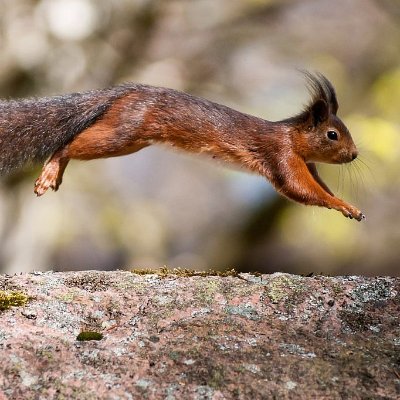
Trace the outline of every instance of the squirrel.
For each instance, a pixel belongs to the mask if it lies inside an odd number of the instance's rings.
[[[16,100],[0,101],[0,174],[4,174],[29,162],[45,162],[42,171],[33,188],[37,196],[43,195],[49,188],[56,191],[61,184],[64,171],[71,159],[87,160],[125,155],[136,152],[152,144],[166,144],[193,153],[206,153],[219,160],[237,164],[267,178],[279,193],[296,202],[338,210],[346,217],[360,221],[366,217],[355,207],[336,197],[319,176],[316,167],[316,162],[339,164],[352,162],[357,156],[358,151],[347,128],[337,116],[338,103],[334,87],[323,74],[304,72],[312,98],[303,111],[293,117],[275,122],[268,121],[198,97],[171,89],[131,83],[93,91],[50,97]]]

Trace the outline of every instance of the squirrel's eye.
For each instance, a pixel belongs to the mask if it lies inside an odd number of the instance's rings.
[[[338,136],[337,132],[333,131],[328,131],[327,133],[327,137],[331,140],[338,140]]]

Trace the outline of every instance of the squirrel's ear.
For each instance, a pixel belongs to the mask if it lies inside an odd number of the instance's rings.
[[[310,112],[313,125],[316,126],[321,123],[326,122],[329,116],[329,106],[324,100],[320,99],[316,101],[310,106]]]

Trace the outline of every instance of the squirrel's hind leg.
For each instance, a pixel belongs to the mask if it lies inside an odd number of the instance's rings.
[[[69,162],[69,157],[65,154],[67,154],[67,148],[65,147],[53,154],[49,160],[43,165],[42,171],[35,183],[34,191],[37,196],[41,196],[50,188],[55,191],[57,191],[62,182],[63,173]]]

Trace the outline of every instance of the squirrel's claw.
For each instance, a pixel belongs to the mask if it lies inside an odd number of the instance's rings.
[[[360,212],[358,216],[354,218],[358,221],[361,221],[366,219],[366,216],[362,213]]]

